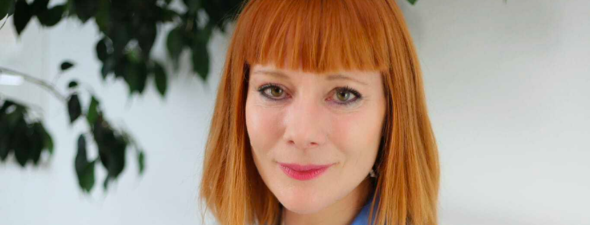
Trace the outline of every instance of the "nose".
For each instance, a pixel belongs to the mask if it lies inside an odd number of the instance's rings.
[[[327,135],[325,123],[328,122],[324,119],[323,109],[320,103],[316,99],[310,96],[306,97],[302,97],[295,100],[289,108],[286,116],[285,117],[285,132],[284,137],[288,144],[289,145],[301,150],[305,150],[315,148],[324,144],[327,138]]]

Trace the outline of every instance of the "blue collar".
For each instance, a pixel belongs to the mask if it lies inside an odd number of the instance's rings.
[[[374,193],[369,194],[372,196],[370,200],[367,201],[367,202],[362,209],[360,213],[356,216],[351,225],[369,225],[369,218],[371,205],[373,201],[375,198],[373,194]],[[376,207],[379,203],[379,198],[377,198],[376,201],[375,205]],[[373,215],[373,220],[372,224],[374,224],[375,218],[375,212]]]

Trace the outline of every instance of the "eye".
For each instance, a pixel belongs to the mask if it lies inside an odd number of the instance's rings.
[[[283,89],[277,85],[273,84],[267,84],[258,88],[258,92],[260,92],[263,96],[272,100],[280,100],[282,95],[285,93]]]
[[[335,99],[337,100],[337,104],[344,105],[352,104],[353,103],[361,99],[362,97],[359,92],[349,87],[342,87],[337,89],[335,95]]]

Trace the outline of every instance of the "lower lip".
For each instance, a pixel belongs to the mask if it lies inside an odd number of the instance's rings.
[[[290,177],[295,179],[304,181],[305,180],[310,180],[318,177],[324,173],[331,165],[315,169],[307,170],[301,171],[303,170],[294,170],[294,169],[284,165],[280,164],[279,165],[285,174],[286,174]]]

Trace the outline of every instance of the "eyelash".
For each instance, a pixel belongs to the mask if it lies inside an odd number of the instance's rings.
[[[362,95],[359,92],[352,88],[348,86],[345,86],[341,87],[336,87],[337,91],[349,92],[350,93],[356,96],[352,101],[341,103],[337,101],[336,104],[346,106],[353,104],[357,102],[362,99]],[[263,97],[272,101],[280,101],[283,99],[276,99],[269,96],[265,94],[265,90],[271,88],[279,88],[284,92],[282,93],[286,92],[280,86],[280,85],[272,83],[268,83],[263,85],[256,90],[263,96]]]

